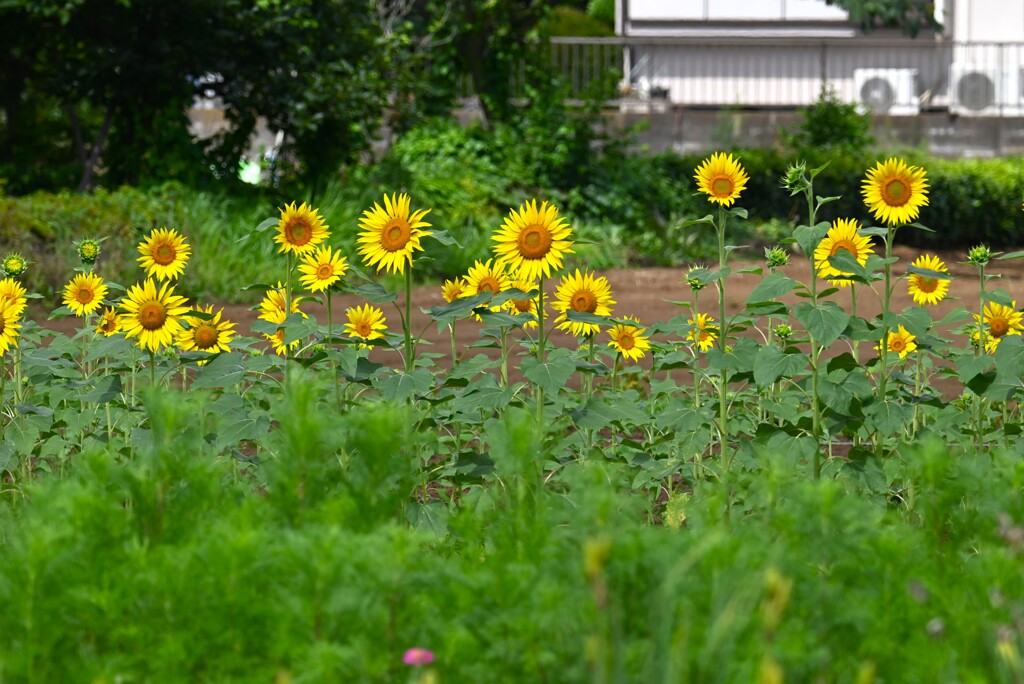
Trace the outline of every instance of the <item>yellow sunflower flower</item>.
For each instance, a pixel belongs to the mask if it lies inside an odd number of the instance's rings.
[[[453,280],[446,280],[442,285],[442,296],[448,304],[464,296],[466,291],[466,283],[462,277],[458,277]]]
[[[536,296],[525,299],[511,299],[508,303],[509,312],[515,315],[527,317],[522,324],[523,328],[529,330],[536,329],[538,325],[537,306],[538,302]],[[539,289],[537,284],[522,280],[512,280],[511,287],[519,290],[525,293],[535,292]],[[545,310],[544,315],[545,321],[548,315]]]
[[[492,240],[497,243],[494,248],[499,263],[506,265],[516,278],[532,282],[542,277],[548,277],[562,268],[564,255],[573,253],[571,236],[572,230],[565,219],[558,216],[558,208],[544,201],[539,208],[535,199],[521,206],[518,212],[512,208],[502,226],[492,235]]]
[[[1021,335],[1024,330],[1024,324],[1022,324],[1022,313],[1016,310],[1016,303],[1014,300],[1011,307],[989,301],[984,307],[984,324],[988,327],[984,332],[984,348],[989,353],[995,353],[1002,337],[1008,335]],[[972,335],[972,339],[977,343],[978,334],[976,330]],[[975,313],[974,318],[977,323],[981,317]]]
[[[862,193],[866,205],[878,221],[882,221],[891,226],[909,223],[917,219],[921,207],[928,205],[928,185],[925,171],[922,167],[909,166],[902,159],[890,158],[886,161],[877,163],[876,167],[868,171],[866,179],[862,182]]]
[[[0,354],[6,353],[7,350],[18,345],[17,339],[21,325],[19,321],[21,311],[9,303],[4,303],[0,302]]]
[[[27,304],[26,289],[21,285],[19,281],[12,277],[6,277],[0,281],[0,307],[10,303],[16,310],[16,314],[20,316]]]
[[[288,315],[285,310],[285,285],[279,282],[276,287],[267,291],[259,306],[260,311],[258,318],[277,325],[285,323]],[[301,340],[293,340],[286,348],[284,341],[285,329],[279,329],[273,334],[264,334],[265,338],[272,343],[275,352],[279,355],[285,355],[287,351],[293,351],[299,347]],[[304,318],[308,318],[307,314],[301,311],[297,298],[291,298],[289,312],[301,314]]]
[[[744,189],[749,178],[738,161],[733,159],[732,154],[714,153],[697,168],[694,178],[697,182],[699,191],[709,195],[708,200],[727,207],[732,205]]]
[[[492,264],[493,260],[489,259],[485,263],[477,260],[464,277],[466,285],[463,297],[470,297],[486,293],[495,294],[508,290],[511,285],[511,281],[502,264]],[[495,312],[502,310],[503,306],[494,306],[489,309]],[[475,315],[476,320],[482,320],[479,315]]]
[[[96,331],[106,337],[112,336],[119,331],[119,318],[116,310],[112,307],[107,307],[101,315],[96,326]]]
[[[324,291],[337,282],[344,276],[348,269],[347,259],[341,254],[340,250],[335,251],[329,246],[321,246],[305,256],[299,266],[300,275],[300,283],[311,292],[319,292]]]
[[[643,334],[647,329],[643,327],[621,324],[616,324],[608,330],[610,338],[608,345],[626,359],[636,361],[643,357],[650,346],[649,338]],[[639,323],[638,319],[632,316],[626,316],[627,319]]]
[[[294,202],[280,209],[280,217],[273,240],[281,246],[277,253],[294,253],[300,255],[309,253],[329,236],[329,232],[323,217],[319,215],[318,210],[305,203],[298,206]]]
[[[82,316],[90,314],[101,306],[103,298],[107,295],[108,289],[103,280],[99,275],[92,273],[80,273],[72,278],[69,284],[65,286],[63,293],[63,303],[77,315]]]
[[[716,320],[709,315],[697,313],[696,319],[688,319],[688,323],[694,328],[687,334],[686,341],[695,342],[700,352],[705,352],[712,348],[717,340],[719,331],[718,327],[714,324]]]
[[[563,277],[556,290],[552,307],[561,313],[555,321],[559,329],[566,330],[577,336],[581,336],[599,333],[600,325],[567,320],[567,311],[572,310],[577,312],[594,314],[600,316],[611,316],[611,308],[616,302],[612,299],[610,285],[605,277],[596,275],[588,271],[582,273],[577,268],[575,273]]]
[[[839,218],[834,221],[825,238],[820,241],[814,253],[815,267],[819,277],[828,278],[831,285],[844,288],[850,285],[852,281],[843,277],[851,274],[845,273],[833,267],[829,261],[829,257],[834,256],[841,250],[845,250],[856,259],[859,264],[864,265],[868,257],[873,251],[873,243],[869,236],[858,235],[859,226],[856,220]]]
[[[950,285],[950,280],[931,277],[913,273],[909,273],[908,278],[908,292],[912,297],[914,302],[921,306],[936,304],[943,300],[947,295]],[[948,273],[948,267],[935,255],[921,255],[911,264],[916,267],[944,273]]]
[[[165,282],[158,291],[155,281],[151,278],[147,278],[144,283],[130,286],[120,305],[123,312],[120,321],[122,331],[128,339],[135,338],[139,347],[155,353],[162,348],[171,346],[175,338],[182,330],[181,317],[189,311],[185,298],[174,294],[174,288],[169,282]]]
[[[366,304],[361,307],[347,308],[346,313],[348,321],[344,326],[344,331],[349,337],[368,341],[384,338],[384,333],[387,329],[386,318],[381,309]],[[371,346],[360,342],[359,347],[364,348]]]
[[[154,230],[138,246],[138,250],[142,256],[137,259],[141,267],[145,269],[147,277],[154,277],[161,280],[168,280],[177,279],[183,272],[191,253],[191,249],[184,237],[175,230],[163,228]]]
[[[406,265],[411,266],[414,250],[423,251],[420,240],[433,233],[421,229],[432,225],[422,220],[431,209],[417,210],[410,215],[410,196],[403,193],[390,196],[384,195],[384,208],[375,202],[373,208],[365,211],[358,223],[363,230],[357,240],[359,244],[358,250],[366,266],[376,266],[378,271],[383,270],[404,274]]]
[[[888,335],[887,347],[889,352],[898,353],[901,360],[905,358],[907,354],[917,351],[916,337],[907,331],[901,324],[896,331],[890,331]],[[881,353],[882,347],[882,342],[880,339],[875,348]]]
[[[212,353],[230,351],[229,345],[235,334],[234,327],[236,323],[226,320],[222,320],[223,308],[213,314],[213,305],[209,305],[195,310],[212,316],[208,318],[201,318],[187,313],[184,317],[189,326],[179,334],[177,340],[179,345],[183,351],[192,351]]]

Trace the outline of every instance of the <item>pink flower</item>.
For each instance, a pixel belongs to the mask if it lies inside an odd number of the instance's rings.
[[[427,649],[415,647],[407,650],[403,656],[403,662],[408,665],[415,667],[419,667],[430,664],[434,661],[435,657],[433,652]]]

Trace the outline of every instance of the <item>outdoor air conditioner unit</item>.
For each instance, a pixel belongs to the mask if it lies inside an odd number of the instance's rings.
[[[1024,115],[1024,102],[1021,97],[1021,74],[1018,68],[1002,70],[993,66],[983,66],[966,63],[955,63],[951,66],[950,89],[950,111],[959,115],[974,116]]]
[[[862,68],[854,70],[854,85],[856,101],[865,109],[879,115],[900,116],[913,116],[919,113],[919,100],[916,94],[917,69],[909,68]]]

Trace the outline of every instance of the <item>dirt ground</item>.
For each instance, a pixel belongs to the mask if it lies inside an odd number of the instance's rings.
[[[613,309],[614,316],[634,315],[644,324],[650,325],[689,312],[668,300],[690,300],[690,291],[683,281],[686,271],[695,264],[685,264],[677,267],[621,269],[600,272],[609,279],[616,304]],[[973,312],[977,310],[979,289],[976,268],[967,264],[965,251],[938,252],[954,277],[948,297],[932,309],[933,319],[937,320],[960,305]],[[425,330],[420,350],[448,354],[450,347],[447,330],[440,331],[420,309],[444,304],[438,285],[413,288],[413,331]],[[1020,302],[1024,302],[1024,259],[1011,259],[991,262],[988,272],[1000,278],[989,282],[988,289],[1003,288]],[[727,311],[732,314],[738,311],[762,277],[755,274],[732,274],[726,283]],[[236,322],[239,334],[248,335],[258,312],[252,306],[225,305],[224,317]],[[460,353],[476,354],[479,350],[466,350],[467,345],[477,341],[479,325],[471,321],[460,321],[456,327],[456,342]],[[338,295],[331,298],[335,324],[345,323],[345,308],[363,304],[362,299],[352,295]],[[861,286],[858,296],[859,315],[871,318],[881,310],[879,299]],[[794,257],[784,272],[803,283],[809,279],[810,267],[806,258]],[[702,312],[717,316],[717,294],[713,286],[700,292],[699,302]],[[906,274],[906,266],[921,252],[905,247],[897,247],[894,252],[901,260],[894,267],[894,275]],[[913,303],[903,280],[896,285],[892,305],[893,310],[900,311]],[[81,323],[73,318],[49,321],[43,316],[36,319],[42,325],[66,332],[73,332]],[[397,353],[375,348],[372,359],[396,366],[400,362]],[[573,336],[554,330],[550,338],[552,344],[566,346],[576,344]],[[383,307],[391,331],[400,331],[398,315],[392,304]],[[306,303],[304,311],[315,314],[319,323],[327,323],[325,307]],[[849,312],[850,296],[848,287],[831,297]],[[734,259],[729,262],[733,270],[760,263]],[[867,358],[873,351],[862,345],[861,358]],[[782,299],[789,304],[800,300],[791,294]],[[598,338],[599,344],[607,344],[607,334]],[[553,282],[548,288],[549,294],[554,292]],[[828,287],[822,280],[818,289]]]

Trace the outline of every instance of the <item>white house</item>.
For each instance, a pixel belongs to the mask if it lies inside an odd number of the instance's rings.
[[[914,39],[888,29],[863,34],[842,9],[827,5],[823,0],[617,0],[616,28],[624,47],[624,75],[641,97],[664,95],[673,104],[695,107],[795,107],[815,101],[825,84],[847,101],[857,101],[883,115],[913,115],[924,109],[948,109],[953,113],[972,116],[1024,116],[1024,0],[940,0],[935,5],[935,14],[946,30],[936,35],[926,31]]]

